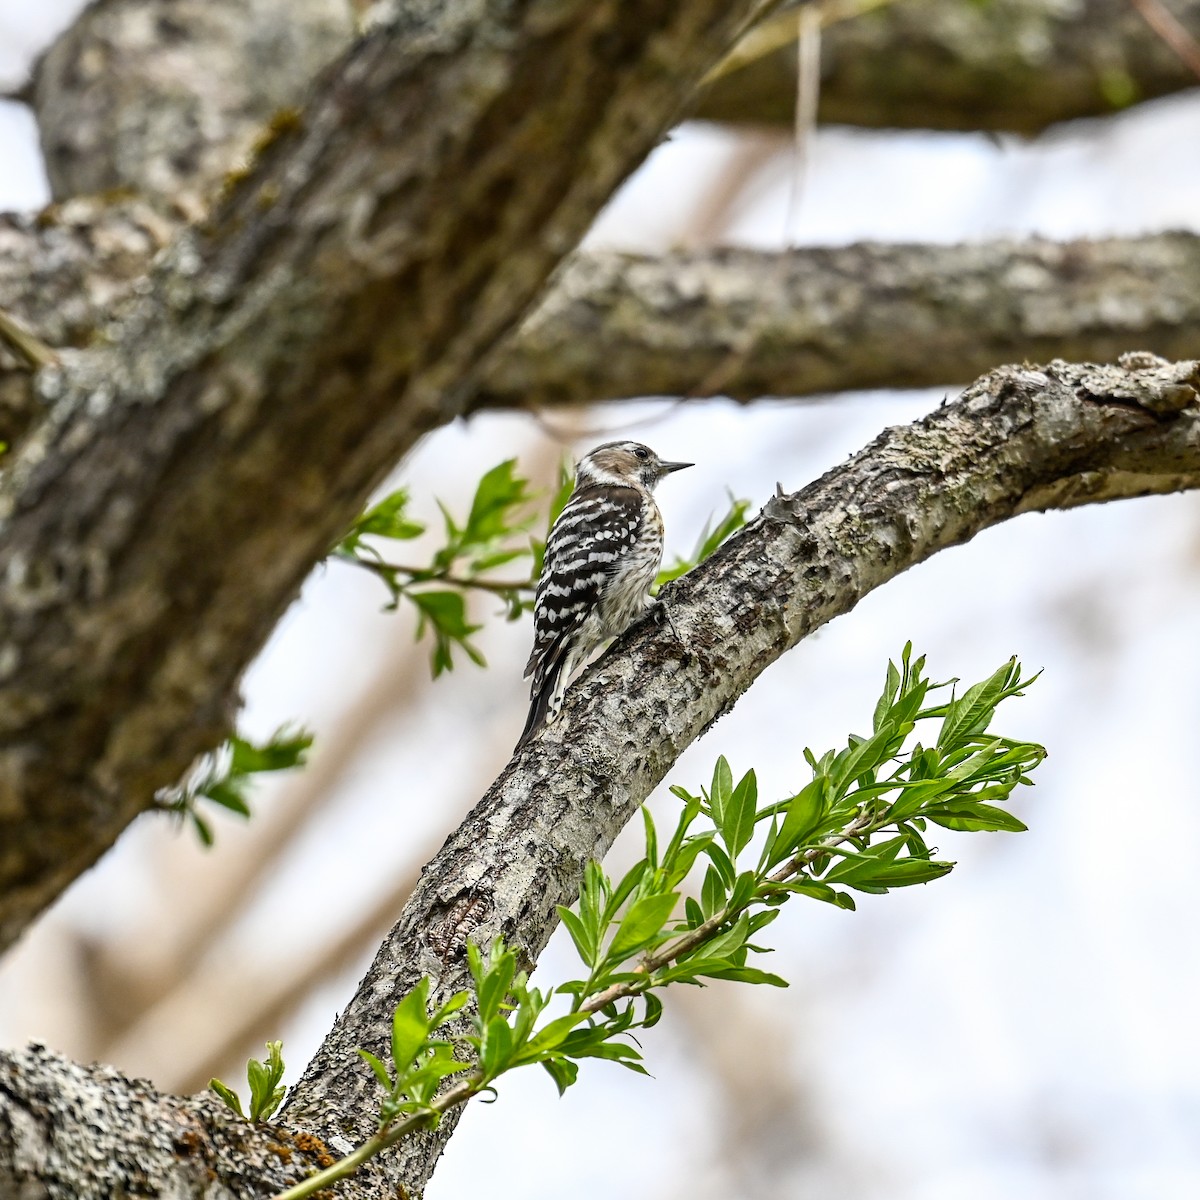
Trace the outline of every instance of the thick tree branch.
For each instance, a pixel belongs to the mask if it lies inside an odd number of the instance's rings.
[[[660,258],[607,254],[579,255],[568,263],[540,305],[493,357],[472,404],[516,406],[652,395],[687,396],[717,377],[721,392],[743,401],[768,396],[790,397],[877,387],[916,387],[963,383],[999,362],[1050,359],[1110,361],[1134,345],[1173,359],[1195,353],[1200,314],[1200,236],[1182,234],[1061,244],[1037,239],[956,246],[863,244],[840,248],[807,248],[782,256],[735,250],[668,254]]]
[[[52,193],[57,200],[124,187],[194,206],[250,146],[256,134],[278,110],[300,104],[312,77],[347,48],[353,33],[350,0],[100,0],[89,5],[38,62],[31,93]]]
[[[305,1073],[286,1109],[287,1122],[323,1136],[337,1154],[372,1130],[377,1086],[354,1048],[385,1049],[393,1006],[423,972],[433,976],[439,997],[465,984],[464,941],[503,935],[533,963],[555,925],[555,904],[571,902],[586,858],[600,855],[683,750],[725,712],[767,666],[797,642],[905,569],[1018,513],[1200,487],[1200,363],[1131,363],[1125,368],[1069,365],[1000,369],[976,382],[958,401],[907,427],[890,429],[848,462],[795,493],[773,498],[754,522],[666,593],[670,622],[644,624],[621,641],[570,693],[564,716],[511,763],[431,864],[352,1002]],[[0,1055],[0,1193],[44,1186],[51,1197],[108,1197],[135,1172],[146,1196],[195,1195],[196,1158],[223,1184],[236,1176],[241,1198],[266,1194],[276,1176],[258,1175],[271,1144],[320,1147],[305,1136],[244,1129],[236,1142],[206,1102],[162,1099],[102,1068],[77,1068],[35,1050]],[[418,1194],[453,1123],[449,1122],[346,1185],[350,1196],[392,1195],[400,1181]],[[170,1121],[179,1131],[173,1163],[160,1131]],[[68,1150],[95,1145],[104,1152],[86,1156]]]
[[[331,1156],[317,1138],[274,1127],[251,1127],[235,1119],[210,1092],[187,1100],[157,1094],[147,1081],[129,1080],[110,1067],[76,1065],[36,1044],[19,1051],[0,1051],[0,1195],[45,1200],[112,1200],[116,1197],[170,1197],[174,1200],[241,1200],[270,1196],[331,1162]],[[353,1189],[342,1196],[366,1195]]]
[[[957,400],[911,426],[889,429],[847,463],[793,494],[781,494],[712,558],[668,589],[669,622],[644,624],[625,638],[569,693],[564,717],[514,759],[432,862],[364,980],[287,1103],[287,1119],[318,1131],[339,1151],[371,1133],[378,1086],[354,1050],[360,1046],[384,1055],[394,1006],[424,973],[433,977],[439,999],[469,984],[464,948],[467,937],[484,944],[500,934],[534,963],[557,922],[555,906],[573,901],[585,860],[604,855],[618,832],[683,751],[728,709],[766,667],[801,639],[907,568],[1017,513],[1200,487],[1200,363],[1156,364],[1149,359],[1141,370],[1056,363],[1042,369],[1009,367],[984,376]],[[420,1190],[449,1134],[449,1123],[400,1147],[385,1166],[390,1183]]]
[[[152,204],[133,196],[79,198],[31,216],[0,215],[0,310],[16,317],[45,343],[56,348],[80,347],[103,337],[104,329],[116,319],[118,308],[149,269],[151,259],[183,225],[178,216],[165,215]],[[38,397],[35,379],[17,357],[0,345],[0,440],[13,446],[45,409]]]
[[[154,795],[229,728],[239,677],[302,582],[394,462],[424,431],[461,413],[476,365],[516,320],[610,194],[668,128],[700,73],[722,55],[760,5],[759,0],[563,0],[550,8],[532,0],[479,0],[377,9],[374,23],[205,223],[179,236],[101,348],[63,354],[63,367],[38,377],[55,410],[23,443],[0,486],[0,947],[102,851]]]
[[[351,5],[344,0],[103,0],[90,6],[39,63],[31,92],[54,196],[59,199],[122,186],[195,205],[248,147],[275,112],[299,103],[310,76],[344,49],[351,36]],[[1107,114],[1128,104],[1194,87],[1196,78],[1125,0],[1085,0],[1073,7],[1042,0],[999,0],[973,5],[954,0],[896,0],[847,19],[854,0],[843,0],[823,39],[820,120],[852,125],[1009,131],[1031,134],[1064,119]],[[792,124],[797,55],[786,46],[720,78],[691,101],[694,115],[715,121]],[[1185,28],[1200,32],[1200,0],[1171,0],[1172,10]]]
[[[577,255],[558,274],[540,304],[489,360],[464,407],[536,407],[650,395],[688,395],[720,372],[722,392],[741,400],[811,395],[861,388],[947,385],[974,377],[998,361],[1051,359],[1107,361],[1134,345],[1173,359],[1193,352],[1200,318],[1200,236],[1180,233],[1064,244],[1035,240],[959,246],[874,244],[795,250],[785,257],[735,250],[668,254],[658,258],[607,253]],[[127,201],[95,221],[93,201],[76,200],[58,208],[39,225],[31,219],[0,222],[0,308],[16,314],[52,345],[76,346],[99,334],[119,310],[118,299],[142,273],[139,251],[154,249],[160,218],[142,201]],[[0,397],[13,399],[7,414],[0,408],[0,438],[13,443],[36,408],[34,381],[25,371],[0,371]]]
[[[1197,79],[1180,57],[1150,29],[1129,0],[1086,0],[1065,6],[1042,0],[992,0],[978,5],[952,0],[895,0],[864,15],[832,24],[823,35],[819,118],[822,122],[872,127],[1004,131],[1032,135],[1061,120],[1105,115],[1131,104],[1195,87]],[[786,46],[714,81],[698,100],[694,115],[711,120],[786,125],[792,123],[796,80],[795,46]],[[1168,0],[1171,10],[1186,29],[1200,34],[1200,0]]]

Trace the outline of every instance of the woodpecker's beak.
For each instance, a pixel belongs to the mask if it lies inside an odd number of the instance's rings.
[[[694,463],[682,462],[661,462],[659,466],[659,474],[662,476],[696,465]]]

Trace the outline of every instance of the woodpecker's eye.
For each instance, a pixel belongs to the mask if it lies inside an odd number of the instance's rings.
[[[638,447],[634,452],[635,457],[642,461],[646,461],[649,457],[649,451],[644,447]]]

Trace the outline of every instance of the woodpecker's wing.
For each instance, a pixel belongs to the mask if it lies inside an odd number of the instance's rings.
[[[534,645],[524,675],[533,675],[532,692],[536,695],[548,678],[552,678],[570,648],[575,634],[599,601],[605,581],[616,571],[622,559],[636,544],[644,512],[644,499],[636,489],[622,486],[596,485],[575,490],[549,534],[541,577],[535,594],[534,619]]]

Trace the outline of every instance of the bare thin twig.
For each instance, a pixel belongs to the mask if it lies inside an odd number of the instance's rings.
[[[15,318],[0,309],[0,341],[6,344],[31,371],[58,364],[59,359],[53,349],[23,327]]]
[[[1200,43],[1180,22],[1161,0],[1129,0],[1146,23],[1168,48],[1200,79]]]

